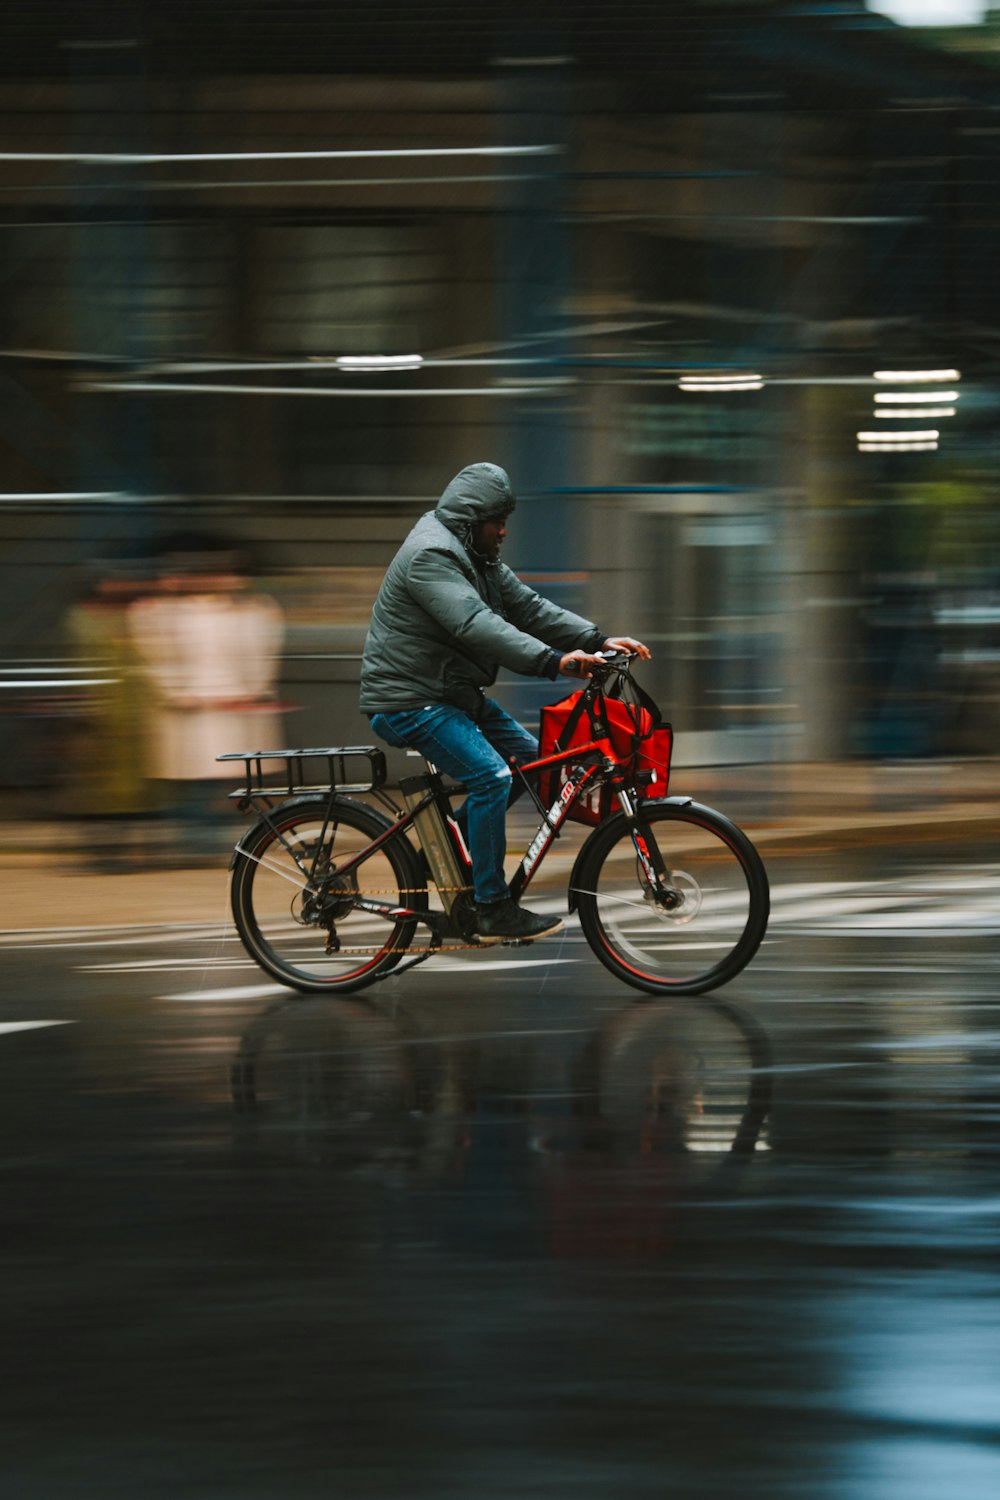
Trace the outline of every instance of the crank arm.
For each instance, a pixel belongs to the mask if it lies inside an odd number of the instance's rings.
[[[391,921],[412,920],[428,927],[438,941],[451,932],[445,914],[418,910],[407,907],[378,902],[370,898],[356,896],[352,902],[352,909],[364,911]]]

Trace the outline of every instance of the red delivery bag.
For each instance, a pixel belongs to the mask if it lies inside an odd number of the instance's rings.
[[[640,787],[643,797],[663,797],[667,791],[672,744],[672,726],[661,722],[659,710],[651,698],[630,680],[636,699],[630,702],[599,693],[588,706],[583,690],[541,710],[540,758],[596,743],[631,773],[642,773]],[[619,802],[609,786],[598,786],[576,799],[568,815],[571,819],[593,825],[618,809]],[[540,775],[541,800],[550,806],[566,782],[571,760]]]

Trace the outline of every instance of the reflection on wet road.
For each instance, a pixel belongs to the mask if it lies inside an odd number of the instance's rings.
[[[130,1495],[453,1497],[784,1496],[982,1500],[1000,1487],[1000,1309],[997,1274],[1000,1034],[995,870],[952,855],[933,868],[916,860],[781,870],[770,937],[751,970],[715,998],[649,1002],[607,983],[575,932],[529,954],[439,964],[338,1002],[292,997],[267,983],[217,925],[7,935],[0,1030],[5,1310],[5,1492],[19,1498]]]
[[[531,1253],[580,1258],[627,1255],[669,1245],[677,1193],[700,1190],[766,1142],[764,1130],[772,1088],[767,1036],[745,1011],[723,1004],[639,1003],[612,1012],[604,1025],[537,1026],[513,1031],[427,1031],[420,1012],[398,1009],[391,1020],[362,1004],[281,1001],[264,1013],[242,1037],[232,1075],[234,1103],[245,1119],[251,1154],[352,1167],[393,1197],[396,1222],[416,1214],[423,1235]],[[477,1197],[473,1221],[466,1224],[460,1191],[468,1187]],[[422,1188],[416,1196],[405,1191],[410,1178]]]

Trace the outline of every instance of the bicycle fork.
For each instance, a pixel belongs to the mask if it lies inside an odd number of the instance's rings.
[[[666,910],[672,910],[683,903],[683,897],[669,885],[669,873],[655,838],[650,846],[642,832],[633,799],[624,787],[618,787],[618,794],[620,805],[628,820],[630,834],[643,874],[656,901]],[[690,802],[689,798],[677,798],[670,801]]]

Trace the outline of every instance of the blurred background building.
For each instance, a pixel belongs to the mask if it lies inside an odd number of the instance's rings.
[[[992,753],[1000,726],[1000,515],[998,488],[1000,25],[986,10],[944,13],[967,24],[912,29],[854,3],[578,3],[402,5],[383,0],[296,0],[296,4],[10,0],[0,15],[0,782],[11,800],[61,787],[67,744],[116,676],[109,658],[80,656],[67,625],[102,574],[147,579],[165,534],[207,529],[249,562],[254,587],[279,603],[286,624],[277,690],[290,743],[355,743],[370,737],[356,706],[360,649],[381,572],[406,530],[463,464],[488,457],[509,469],[521,500],[505,555],[541,592],[651,643],[656,659],[644,679],[674,720],[682,763]],[[509,684],[506,701],[530,721],[551,685]]]

